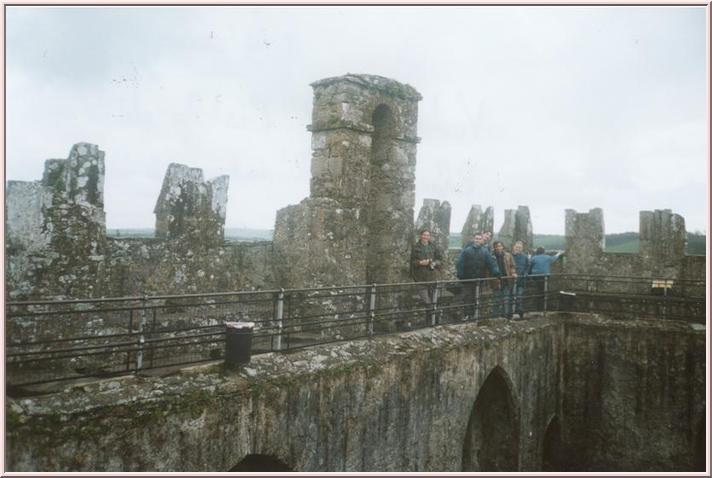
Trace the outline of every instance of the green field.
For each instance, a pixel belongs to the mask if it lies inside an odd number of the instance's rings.
[[[236,241],[240,242],[247,241],[271,241],[273,236],[273,230],[252,229],[242,228],[225,228],[224,238],[228,241]],[[107,230],[107,236],[115,238],[154,238],[154,228],[125,228],[119,229],[113,228]]]

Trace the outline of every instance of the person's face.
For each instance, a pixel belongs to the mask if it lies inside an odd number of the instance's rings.
[[[429,241],[431,236],[429,231],[423,231],[420,235],[420,239],[423,244],[427,244]]]
[[[474,236],[474,241],[476,246],[478,246],[482,245],[483,241],[483,236],[480,234],[478,234]]]
[[[513,248],[514,253],[519,254],[522,252],[523,248],[521,244],[515,244]]]
[[[491,233],[489,232],[485,232],[483,235],[483,241],[488,243],[491,238]]]
[[[504,250],[504,248],[503,244],[499,243],[495,246],[495,251],[497,254],[501,254]]]

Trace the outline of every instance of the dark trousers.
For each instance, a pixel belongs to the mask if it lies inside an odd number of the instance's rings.
[[[528,280],[530,280],[531,288],[534,295],[535,296],[532,301],[534,305],[533,310],[538,311],[544,311],[545,280],[545,276],[540,276],[538,277],[532,277]]]
[[[436,291],[436,284],[417,284],[417,292],[421,302],[425,304],[428,310],[425,314],[425,317],[427,321],[433,320],[433,313],[431,309],[433,304]]]
[[[477,295],[477,288],[480,283],[464,283],[462,285],[463,291],[464,315],[474,319],[475,316],[476,305]]]

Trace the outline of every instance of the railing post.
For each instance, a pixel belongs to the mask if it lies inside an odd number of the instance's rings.
[[[475,304],[474,321],[479,320],[480,312],[480,287],[481,283],[478,279],[478,281],[475,285]]]
[[[368,334],[373,336],[374,332],[375,313],[376,301],[376,284],[372,284],[370,288],[370,296],[369,315]]]
[[[667,290],[668,292],[668,286],[667,288],[668,282],[666,278],[663,283],[663,297],[664,295],[663,304],[663,312],[662,316],[664,321],[667,317],[668,305],[668,295]]]
[[[133,325],[134,309],[129,310],[129,321],[127,330],[129,335],[133,333]],[[131,360],[131,352],[130,347],[127,352],[126,361],[126,371],[129,372],[131,368],[130,364]]]
[[[145,342],[145,338],[144,334],[146,322],[146,308],[148,297],[144,296],[142,300],[142,306],[140,315],[139,328],[138,350],[136,360],[136,370],[139,370],[143,368],[144,348]]]
[[[431,326],[437,325],[438,321],[436,317],[438,310],[438,301],[440,289],[440,281],[436,281],[436,286],[433,293],[432,308]]]
[[[277,334],[273,337],[274,341],[273,349],[280,350],[282,349],[283,322],[284,318],[284,290],[285,289],[281,288],[277,295],[276,304],[275,315],[275,319],[277,326]]]
[[[548,305],[548,301],[549,279],[549,275],[545,275],[544,278],[544,287],[543,308],[543,316],[546,317],[547,309]]]

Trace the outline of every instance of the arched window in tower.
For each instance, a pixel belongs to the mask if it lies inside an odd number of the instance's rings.
[[[374,110],[372,117],[373,130],[372,137],[368,179],[368,207],[366,212],[368,236],[367,255],[367,279],[369,283],[379,283],[394,282],[396,278],[388,268],[391,261],[387,260],[388,255],[393,254],[394,238],[403,231],[395,231],[393,225],[393,215],[400,193],[396,176],[398,169],[393,163],[393,145],[395,138],[395,122],[393,113],[390,107],[384,104],[380,104]]]

